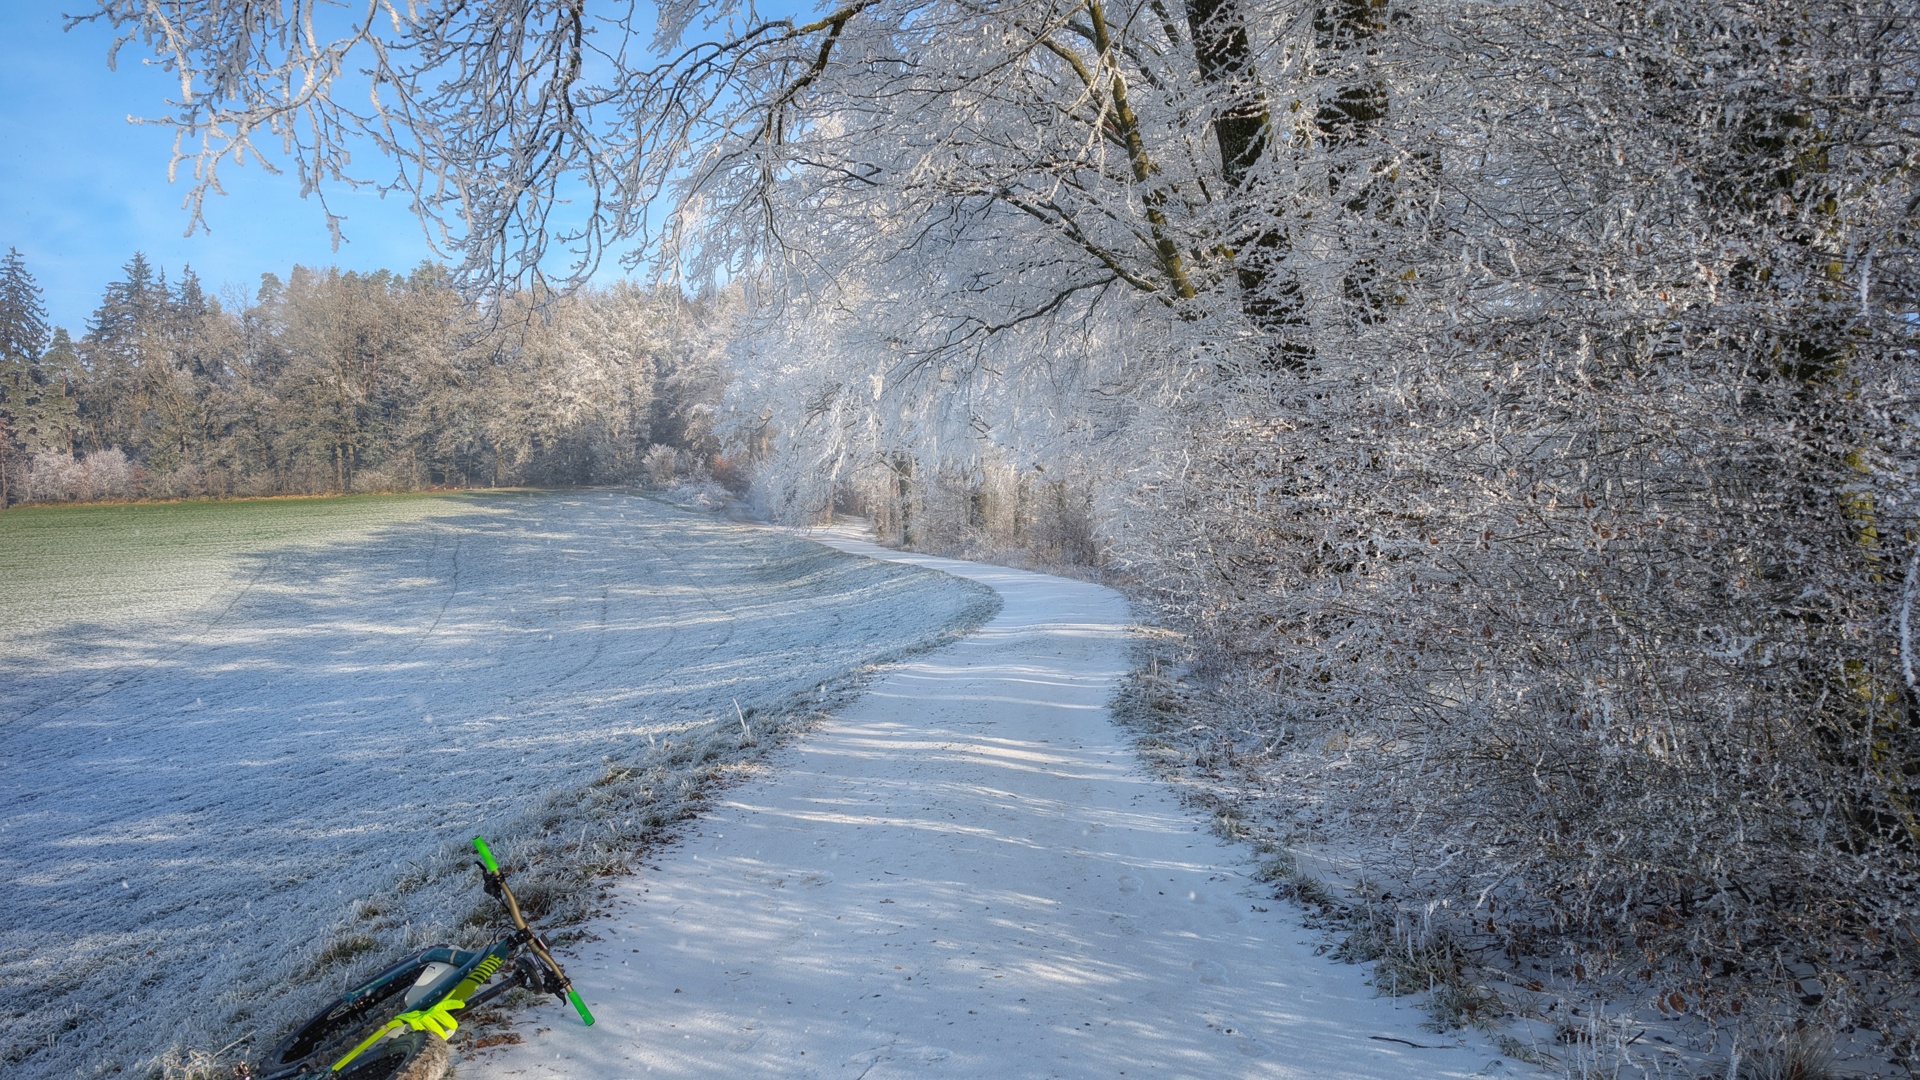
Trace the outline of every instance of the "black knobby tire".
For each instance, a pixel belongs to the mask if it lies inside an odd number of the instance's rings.
[[[326,1074],[330,1066],[376,1029],[404,1010],[404,996],[420,970],[426,967],[427,961],[421,960],[386,983],[379,992],[357,1000],[346,994],[335,1000],[287,1036],[261,1064],[263,1076],[269,1080]]]
[[[334,1075],[339,1080],[441,1080],[448,1070],[450,1055],[445,1041],[428,1031],[408,1031],[379,1043],[366,1051],[345,1069]]]

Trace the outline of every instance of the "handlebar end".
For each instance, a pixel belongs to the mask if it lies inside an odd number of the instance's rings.
[[[499,874],[499,868],[493,855],[483,837],[477,836],[473,838],[473,845],[480,856],[483,864],[488,871],[495,874]]]

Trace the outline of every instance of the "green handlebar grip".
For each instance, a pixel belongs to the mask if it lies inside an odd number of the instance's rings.
[[[595,1020],[576,990],[569,988],[567,993],[570,1000],[578,1012],[586,1026],[592,1026]]]
[[[477,836],[473,840],[473,844],[480,856],[483,864],[489,872],[499,874],[499,868],[493,855],[483,837]]]

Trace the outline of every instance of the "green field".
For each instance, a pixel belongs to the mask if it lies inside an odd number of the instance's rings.
[[[515,497],[506,495],[414,494],[92,505],[15,507],[0,513],[0,650],[25,647],[32,636],[82,622],[105,623],[177,617],[218,602],[241,588],[259,561],[245,558],[279,550],[358,540],[380,529],[465,513],[482,512],[487,500]]]

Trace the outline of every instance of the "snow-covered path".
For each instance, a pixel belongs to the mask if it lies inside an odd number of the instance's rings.
[[[526,1040],[460,1064],[459,1078],[770,1077],[1135,1077],[1418,1078],[1510,1075],[1480,1038],[1428,1034],[1412,1004],[1376,997],[1359,970],[1313,955],[1312,933],[1249,881],[1236,853],[1215,839],[1202,819],[1141,770],[1104,708],[1126,666],[1128,607],[1112,590],[1015,570],[891,552],[836,533],[818,538],[844,550],[931,566],[989,584],[1005,598],[1002,614],[974,635],[893,671],[835,720],[776,758],[772,776],[727,792],[655,869],[618,885],[611,914],[592,927],[601,939],[578,950],[569,967],[600,1020],[592,1029],[548,1006],[521,1020]]]

